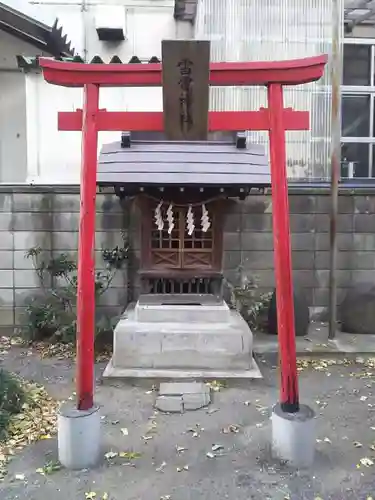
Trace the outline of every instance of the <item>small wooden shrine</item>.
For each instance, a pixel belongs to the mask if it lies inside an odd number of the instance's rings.
[[[168,141],[159,137],[154,140],[139,140],[140,134],[123,134],[122,141],[104,146],[99,158],[98,169],[98,184],[103,185],[114,185],[116,192],[121,198],[129,196],[134,197],[141,215],[141,252],[139,273],[144,279],[142,283],[142,293],[182,294],[218,292],[218,288],[212,285],[221,282],[224,215],[227,210],[228,198],[237,197],[245,198],[253,187],[262,189],[270,185],[270,170],[263,146],[247,144],[245,134],[230,135],[219,141]]]

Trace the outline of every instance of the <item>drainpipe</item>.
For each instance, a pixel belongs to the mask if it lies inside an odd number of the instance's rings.
[[[341,81],[342,71],[341,48],[342,12],[342,4],[341,0],[332,0],[332,47],[330,71],[331,71],[331,93],[332,97],[331,126],[331,202],[330,225],[330,266],[329,289],[329,332],[328,337],[330,340],[335,339],[337,323],[337,230],[338,204],[338,191],[340,175],[341,155]]]
[[[87,24],[87,13],[88,7],[86,3],[86,0],[82,0],[81,4],[81,8],[82,30],[82,44],[83,50],[82,57],[84,61],[84,62],[88,62],[88,52],[87,33],[88,29]]]

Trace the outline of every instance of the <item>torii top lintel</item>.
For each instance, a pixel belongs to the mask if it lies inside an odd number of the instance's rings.
[[[46,81],[55,85],[70,87],[81,87],[87,84],[115,87],[120,86],[139,87],[162,86],[162,67],[161,63],[149,64],[86,64],[53,60],[48,58],[40,58],[39,62]],[[223,62],[210,64],[209,85],[214,86],[229,86],[266,85],[277,83],[284,85],[297,85],[319,80],[322,76],[327,60],[327,54],[314,57],[293,60],[258,62]]]

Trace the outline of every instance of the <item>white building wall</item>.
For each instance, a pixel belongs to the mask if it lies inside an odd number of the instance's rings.
[[[12,183],[24,182],[27,175],[27,144],[26,121],[26,97],[25,76],[17,67],[15,55],[19,54],[36,55],[36,49],[12,36],[0,30],[0,152],[0,178],[1,182]]]
[[[73,5],[60,5],[56,1],[55,12],[69,37],[80,54],[88,61],[97,54],[107,63],[115,53],[126,63],[134,54],[145,62],[153,56],[161,57],[161,40],[177,38],[181,32],[185,32],[173,18],[174,0],[125,0],[116,2],[117,11],[124,24],[126,40],[117,44],[111,44],[99,41],[95,27],[96,15],[100,15],[101,10],[108,2],[89,2],[82,12],[81,6]],[[29,145],[27,152],[28,174],[26,179],[27,183],[50,184],[79,184],[81,149],[81,132],[61,132],[57,130],[57,111],[72,111],[82,107],[82,89],[73,89],[53,86],[44,82],[42,75],[28,73],[26,77],[27,121],[27,134]],[[106,88],[100,90],[100,107],[113,111],[127,110],[132,111],[162,111],[162,93],[160,88],[125,89],[121,88]],[[99,133],[99,150],[103,143],[119,140],[119,132]],[[53,7],[50,3],[42,8],[49,9]]]

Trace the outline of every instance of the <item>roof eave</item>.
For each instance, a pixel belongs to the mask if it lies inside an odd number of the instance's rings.
[[[38,49],[55,57],[64,57],[74,55],[74,49],[71,48],[70,42],[67,42],[67,36],[62,36],[62,27],[59,28],[57,18],[52,28],[0,2],[0,29],[32,45]]]

